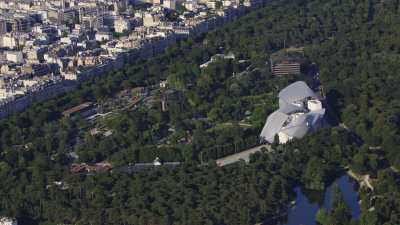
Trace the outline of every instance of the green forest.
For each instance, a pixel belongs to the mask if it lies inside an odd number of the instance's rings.
[[[400,73],[400,2],[396,0],[277,0],[203,36],[180,42],[169,48],[162,55],[127,66],[123,69],[83,83],[78,90],[41,104],[36,104],[26,111],[0,121],[0,215],[18,218],[19,224],[48,225],[56,224],[181,225],[252,225],[274,217],[274,223],[285,217],[289,202],[295,197],[294,188],[300,186],[322,190],[347,168],[359,174],[369,174],[373,179],[374,191],[360,188],[361,215],[358,220],[352,220],[338,190],[334,194],[333,211],[318,211],[316,220],[322,225],[400,225],[400,128],[400,76],[395,74]],[[296,80],[308,80],[307,75],[276,77],[271,74],[268,63],[270,55],[286,46],[304,47],[304,56],[319,67],[320,77],[329,107],[347,129],[332,127],[284,145],[273,145],[274,153],[256,153],[249,164],[242,162],[223,168],[217,166],[213,160],[256,145],[259,133],[268,115],[278,107],[277,95],[282,88]],[[103,103],[109,101],[121,90],[142,86],[156,85],[166,79],[173,93],[168,102],[168,111],[163,111],[159,103],[133,110],[118,111],[115,115],[98,122],[114,133],[108,137],[90,135],[88,128],[92,124],[81,118],[63,118],[62,111],[85,101]],[[116,167],[138,162],[151,162],[157,155],[164,161],[181,161],[183,165],[173,170],[162,168],[138,173],[110,172],[91,174],[74,174],[69,171],[71,163],[109,161]],[[235,59],[219,59],[205,68],[198,67],[220,52],[235,54]],[[69,155],[73,151],[80,157],[74,161]]]

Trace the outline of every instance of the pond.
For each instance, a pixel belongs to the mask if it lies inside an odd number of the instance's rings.
[[[281,223],[281,225],[316,225],[315,217],[318,210],[323,207],[329,210],[331,205],[332,197],[332,189],[336,184],[341,191],[343,195],[344,200],[351,210],[353,218],[358,219],[360,214],[360,208],[358,202],[358,194],[356,188],[357,182],[348,176],[344,175],[331,184],[324,192],[320,192],[314,191],[304,190],[299,187],[295,189],[296,195],[296,203],[288,209],[288,213],[287,220]],[[268,223],[264,223],[264,225],[268,225]]]

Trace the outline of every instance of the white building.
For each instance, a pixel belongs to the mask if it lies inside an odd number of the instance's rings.
[[[217,5],[216,1],[207,1],[206,5],[207,5],[208,8],[212,9],[216,9]]]
[[[176,8],[176,0],[164,0],[163,2],[163,6],[166,8],[172,9],[175,10]]]
[[[0,220],[0,225],[18,225],[17,221],[14,219],[13,219],[6,217],[1,217]]]
[[[151,27],[158,26],[160,24],[161,20],[161,16],[157,14],[153,15],[155,14],[149,13],[145,13],[143,17],[143,25],[146,27]]]
[[[17,47],[18,45],[18,40],[13,36],[7,34],[2,36],[1,35],[0,42],[0,47],[3,47],[13,49]]]
[[[24,61],[23,55],[21,51],[7,51],[6,54],[6,60],[16,63],[23,63]]]
[[[265,125],[260,135],[261,140],[273,143],[276,135],[279,139],[279,143],[283,144],[295,138],[299,139],[305,136],[307,133],[315,131],[324,126],[324,120],[325,110],[322,106],[321,102],[315,93],[302,81],[298,81],[284,88],[279,94],[279,109],[274,112],[268,117]]]
[[[120,33],[126,32],[130,32],[132,29],[131,25],[129,20],[121,18],[115,21],[114,22],[114,28],[115,32]]]
[[[65,78],[63,79],[70,80],[77,80],[78,78],[79,77],[77,73],[70,73],[72,72],[66,73],[62,72],[61,75]]]
[[[197,1],[195,0],[190,0],[192,1],[188,1],[184,2],[184,7],[189,11],[194,11],[197,7]]]
[[[159,83],[160,87],[161,88],[167,88],[168,85],[168,81],[166,80],[160,81],[160,85]]]
[[[97,32],[95,35],[95,40],[98,41],[102,42],[103,41],[108,41],[112,39],[112,34],[108,32]]]
[[[222,3],[223,6],[226,7],[230,7],[232,5],[232,1],[228,0],[224,0]]]
[[[74,36],[68,35],[70,36],[64,37],[63,36],[60,40],[60,43],[65,44],[70,44],[68,45],[75,43],[79,42],[78,41],[78,38]]]

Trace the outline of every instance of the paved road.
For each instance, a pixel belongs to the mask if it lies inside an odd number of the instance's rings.
[[[269,151],[271,151],[271,148],[269,144],[265,144],[267,145],[261,145],[244,151],[218,159],[219,160],[216,160],[217,165],[222,167],[224,166],[238,162],[240,160],[244,160],[245,162],[249,162],[250,158],[250,155],[256,153],[256,152],[260,152],[263,147],[264,147]]]

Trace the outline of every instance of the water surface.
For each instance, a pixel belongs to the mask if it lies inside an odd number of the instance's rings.
[[[281,223],[281,225],[316,225],[315,217],[318,210],[323,207],[329,210],[331,208],[332,194],[332,190],[335,185],[337,185],[341,191],[343,195],[344,200],[351,210],[353,218],[358,219],[360,214],[360,208],[358,202],[358,194],[355,188],[356,186],[356,182],[348,176],[344,175],[331,184],[327,189],[323,192],[304,190],[299,187],[295,189],[296,195],[296,204],[288,209],[288,213],[287,220]],[[264,223],[264,225],[269,225],[268,223]]]

